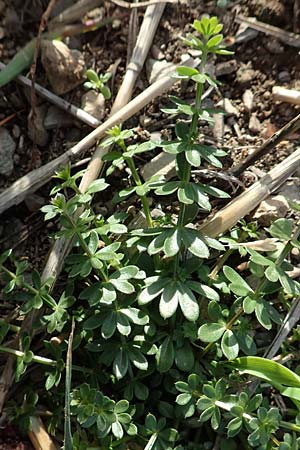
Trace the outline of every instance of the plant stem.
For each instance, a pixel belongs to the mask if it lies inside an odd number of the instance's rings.
[[[138,186],[142,186],[142,180],[141,180],[136,168],[134,160],[132,157],[123,157],[126,162],[131,172],[132,177],[137,187]],[[147,223],[149,228],[153,228],[154,227],[153,222],[151,215],[150,208],[147,196],[145,195],[141,195],[138,197],[140,197],[144,210]],[[118,144],[124,153],[127,149],[124,140],[119,140]]]
[[[197,82],[196,85],[195,111],[193,115],[190,127],[189,134],[189,138],[188,143],[192,144],[197,137],[198,131],[198,124],[199,112],[201,105],[204,84]],[[185,158],[183,165],[183,171],[182,181],[184,184],[190,181],[191,170],[191,166]],[[186,204],[182,202],[180,204],[180,209],[177,223],[177,227],[181,229],[184,225],[184,223],[186,208]],[[203,50],[202,54],[200,67],[198,72],[203,75],[207,59],[207,52]],[[180,252],[178,252],[175,257],[173,275],[175,279],[178,271],[180,256]]]

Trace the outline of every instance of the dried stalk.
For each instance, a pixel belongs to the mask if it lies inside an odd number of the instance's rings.
[[[77,20],[81,20],[84,15],[88,12],[102,4],[104,0],[79,0],[76,4],[71,6],[58,15],[54,17],[51,21],[49,25],[65,24],[73,22]]]
[[[223,208],[219,212],[200,227],[201,232],[212,237],[215,237],[234,226],[239,220],[251,212],[259,203],[276,190],[296,171],[299,166],[300,160],[300,147],[297,150],[274,168],[267,174]]]
[[[30,417],[31,423],[31,431],[28,432],[28,435],[35,449],[36,450],[58,450],[56,446],[47,432],[43,424],[41,419],[35,416]]]
[[[279,39],[286,44],[300,49],[300,36],[297,34],[283,30],[277,27],[259,21],[252,17],[248,17],[241,15],[237,15],[234,21],[240,24],[244,24],[251,28],[264,33],[275,37]]]
[[[10,207],[23,201],[28,194],[34,192],[50,179],[54,172],[74,159],[93,146],[100,139],[105,135],[106,131],[117,124],[122,123],[134,115],[154,99],[165,92],[177,81],[172,78],[168,74],[154,83],[125,106],[116,112],[105,122],[93,131],[77,144],[55,159],[38,169],[32,171],[18,180],[14,183],[0,195],[0,214]],[[193,65],[194,59],[190,58],[183,63],[186,65]],[[170,73],[175,70],[175,66],[170,67]],[[99,158],[98,154],[94,158]]]
[[[67,101],[61,98],[37,83],[35,83],[35,91],[43,98],[44,98],[59,108],[67,112],[73,116],[77,119],[94,128],[98,127],[100,125],[100,121],[91,115],[80,108],[73,105]],[[31,88],[32,84],[31,80],[25,76],[19,75],[16,79],[19,83],[26,87]],[[5,63],[0,62],[0,70],[6,67]]]
[[[239,175],[248,167],[260,158],[265,155],[271,150],[280,142],[290,134],[300,128],[300,114],[299,114],[290,121],[268,139],[258,148],[252,153],[243,161],[239,164],[231,169],[230,172],[235,176]]]

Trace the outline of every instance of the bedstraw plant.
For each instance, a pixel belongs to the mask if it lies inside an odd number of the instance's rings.
[[[169,141],[139,143],[134,131],[115,126],[109,133],[103,146],[115,146],[104,158],[107,164],[107,176],[94,181],[85,193],[79,192],[78,181],[82,173],[72,175],[69,167],[58,173],[51,204],[42,208],[46,220],[58,220],[60,230],[55,236],[66,236],[74,245],[65,262],[64,286],[51,291],[52,280],[42,281],[36,270],[28,277],[26,263],[17,261],[9,250],[0,259],[4,296],[21,304],[20,315],[27,316],[33,309],[41,312],[34,326],[36,339],[5,320],[1,322],[1,350],[16,356],[16,379],[19,383],[18,396],[7,404],[7,412],[19,425],[30,426],[30,415],[44,412],[49,432],[59,435],[64,425],[64,404],[67,399],[64,449],[94,449],[195,450],[253,448],[269,450],[295,450],[299,448],[300,417],[300,376],[276,362],[263,359],[256,330],[263,336],[282,322],[282,315],[289,307],[292,299],[300,294],[300,285],[287,272],[291,267],[287,260],[292,247],[300,248],[298,229],[293,233],[293,222],[288,219],[278,219],[265,232],[269,237],[262,242],[256,229],[245,223],[218,239],[202,234],[197,222],[197,213],[211,211],[211,198],[227,199],[229,194],[218,188],[198,182],[191,172],[205,163],[221,170],[224,150],[204,144],[200,133],[201,123],[211,123],[215,111],[203,108],[202,97],[205,84],[216,86],[216,81],[206,72],[207,60],[212,54],[225,55],[229,53],[223,46],[222,26],[215,17],[204,17],[193,22],[193,31],[185,40],[186,45],[201,51],[201,62],[198,68],[179,66],[174,76],[194,86],[195,101],[191,104],[175,96],[169,97],[173,106],[162,110],[167,114],[177,114],[174,139]],[[156,149],[175,155],[177,177],[168,182],[156,175],[144,182],[136,165],[136,155]],[[109,175],[120,166],[126,166],[130,174],[127,187],[115,195],[116,212],[108,218],[94,212],[91,201],[94,194],[108,195]],[[140,208],[143,227],[133,230],[123,204],[132,198]],[[152,213],[152,203],[164,198],[164,204],[174,205],[173,214],[156,217]],[[270,386],[285,398],[287,410],[281,411],[270,397]],[[72,381],[67,347],[73,322]],[[9,347],[10,333],[20,333],[19,350]],[[247,262],[246,276],[239,274],[236,267],[241,259]],[[262,380],[255,392],[252,377]],[[35,385],[27,382],[35,372]],[[66,364],[68,374],[64,385]]]

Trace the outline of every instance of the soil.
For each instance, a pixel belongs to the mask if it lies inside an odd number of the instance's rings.
[[[212,105],[218,103],[223,97],[228,98],[237,113],[226,118],[222,145],[230,152],[224,164],[226,169],[242,160],[255,148],[292,118],[299,113],[299,107],[272,101],[272,87],[276,85],[300,89],[300,70],[299,49],[287,45],[270,36],[259,33],[257,37],[244,43],[233,45],[234,55],[228,57],[234,70],[217,77],[222,84],[217,92],[213,93],[206,102]],[[228,9],[217,7],[217,1],[181,0],[178,5],[167,5],[151,50],[151,56],[155,57],[159,51],[168,62],[178,62],[185,49],[179,38],[190,30],[189,24],[204,13],[217,14],[224,25],[224,33],[229,43],[240,27],[233,19],[238,12],[288,31],[298,32],[296,18],[299,14],[291,0],[252,0],[228,1]],[[12,82],[0,90],[0,122],[10,133],[17,145],[14,157],[14,169],[9,176],[0,176],[0,193],[16,180],[38,166],[49,162],[91,131],[89,127],[76,121],[67,127],[48,130],[49,137],[46,146],[35,146],[28,134],[28,117],[31,107],[29,94],[18,84]],[[41,270],[52,241],[48,236],[55,230],[55,223],[45,226],[39,207],[48,202],[50,189],[53,185],[52,180],[25,202],[4,212],[0,221],[0,246],[4,248],[13,247],[18,257],[26,258],[34,266]],[[110,85],[114,99],[126,68],[127,46],[131,12],[106,0],[100,10],[104,17],[116,17],[113,23],[92,32],[64,40],[70,47],[80,50],[83,54],[86,66],[94,68],[97,72],[104,73],[120,58],[115,75]],[[42,13],[49,2],[45,0],[22,1],[18,0],[0,0],[0,60],[6,64],[23,45],[37,34]],[[161,96],[126,124],[131,127],[140,127],[141,140],[147,133],[156,133],[160,130],[166,137],[173,132],[173,125],[169,118],[159,109],[168,102],[167,96]],[[281,143],[275,150],[257,163],[256,168],[267,171],[293,151],[300,141],[300,133],[294,133],[289,139]],[[30,445],[18,437],[12,427],[0,431],[0,449],[11,450],[31,449]],[[79,107],[80,100],[85,91],[81,84],[62,97]],[[253,110],[248,112],[242,97],[247,89],[254,93]],[[36,70],[37,82],[51,90],[40,62]],[[134,95],[145,89],[148,84],[146,73],[142,72]],[[202,132],[206,139],[216,141],[212,130],[204,125]],[[123,175],[118,172],[110,179],[112,186],[121,184]],[[253,113],[258,121],[256,129],[249,122]],[[189,98],[189,87],[183,86],[180,93]],[[242,174],[241,183],[249,183],[249,174]],[[142,19],[144,9],[140,8],[137,13],[138,21]],[[109,112],[112,102],[106,102],[106,116]],[[139,160],[140,166],[148,162],[144,157]],[[218,59],[212,62],[215,67],[222,61]],[[9,313],[7,304],[3,314]],[[37,96],[37,105],[42,101]],[[73,2],[61,1],[67,5]],[[97,207],[104,207],[99,202]]]

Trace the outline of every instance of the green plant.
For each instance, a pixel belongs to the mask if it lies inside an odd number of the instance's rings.
[[[114,145],[114,149],[103,158],[112,164],[107,168],[107,179],[102,178],[92,183],[86,193],[80,193],[77,183],[82,173],[72,175],[69,167],[57,174],[58,184],[53,190],[51,204],[43,207],[46,220],[58,219],[60,229],[56,237],[64,236],[73,241],[73,251],[65,260],[67,277],[64,287],[50,293],[51,281],[42,282],[37,272],[32,272],[32,284],[24,274],[29,269],[23,262],[19,263],[8,251],[0,259],[4,295],[21,303],[21,313],[27,314],[34,309],[48,308],[35,327],[47,332],[43,345],[24,334],[20,340],[20,350],[13,349],[3,342],[0,349],[17,357],[17,374],[21,382],[29,365],[40,363],[48,365],[39,377],[39,397],[15,414],[16,420],[32,413],[38,401],[54,413],[48,423],[49,431],[62,430],[65,398],[67,415],[65,441],[76,450],[92,448],[121,450],[138,446],[148,450],[210,450],[218,437],[221,450],[244,448],[295,450],[299,444],[300,420],[296,395],[298,376],[284,370],[278,370],[278,380],[271,379],[269,363],[254,356],[260,349],[255,337],[254,328],[267,332],[281,322],[281,314],[300,291],[299,283],[288,276],[287,272],[291,267],[287,258],[292,247],[299,248],[299,230],[292,234],[293,222],[288,219],[277,219],[266,232],[270,237],[264,244],[257,240],[259,232],[254,225],[241,224],[226,236],[214,239],[201,233],[197,225],[197,212],[211,210],[211,197],[228,198],[227,192],[199,182],[191,177],[191,168],[200,166],[203,160],[220,169],[224,151],[203,144],[200,133],[201,122],[211,123],[215,111],[202,108],[202,96],[204,84],[217,84],[205,71],[208,54],[229,54],[222,46],[222,27],[215,18],[204,17],[193,24],[195,32],[187,36],[186,44],[202,51],[200,68],[179,67],[174,76],[194,84],[195,100],[193,105],[175,96],[170,97],[173,107],[165,108],[164,112],[178,115],[174,139],[157,143],[139,141],[133,130],[111,129],[104,145]],[[158,176],[144,182],[136,166],[136,156],[157,147],[176,156],[177,178],[167,182]],[[99,192],[108,197],[109,176],[123,164],[129,169],[128,185],[115,194],[116,212],[108,218],[96,213],[91,205],[92,195]],[[144,218],[144,228],[131,230],[124,203],[132,197]],[[266,383],[288,395],[287,421],[269,397]],[[173,213],[168,220],[153,217],[150,197],[158,198],[173,206]],[[264,381],[255,395],[247,386],[247,374],[258,376]],[[2,341],[19,329],[4,323],[0,327]],[[241,277],[236,267],[241,259],[248,262],[246,275]],[[20,384],[18,405],[27,397],[29,388]],[[61,380],[67,366],[66,390]],[[70,371],[70,353],[72,349],[72,382]],[[11,403],[9,412],[12,417],[15,403]]]
[[[86,72],[86,76],[88,80],[84,83],[84,87],[87,89],[93,89],[98,91],[101,92],[105,99],[110,99],[111,95],[111,93],[109,87],[105,85],[108,82],[111,77],[111,73],[102,74],[98,74],[92,69],[88,69]]]

